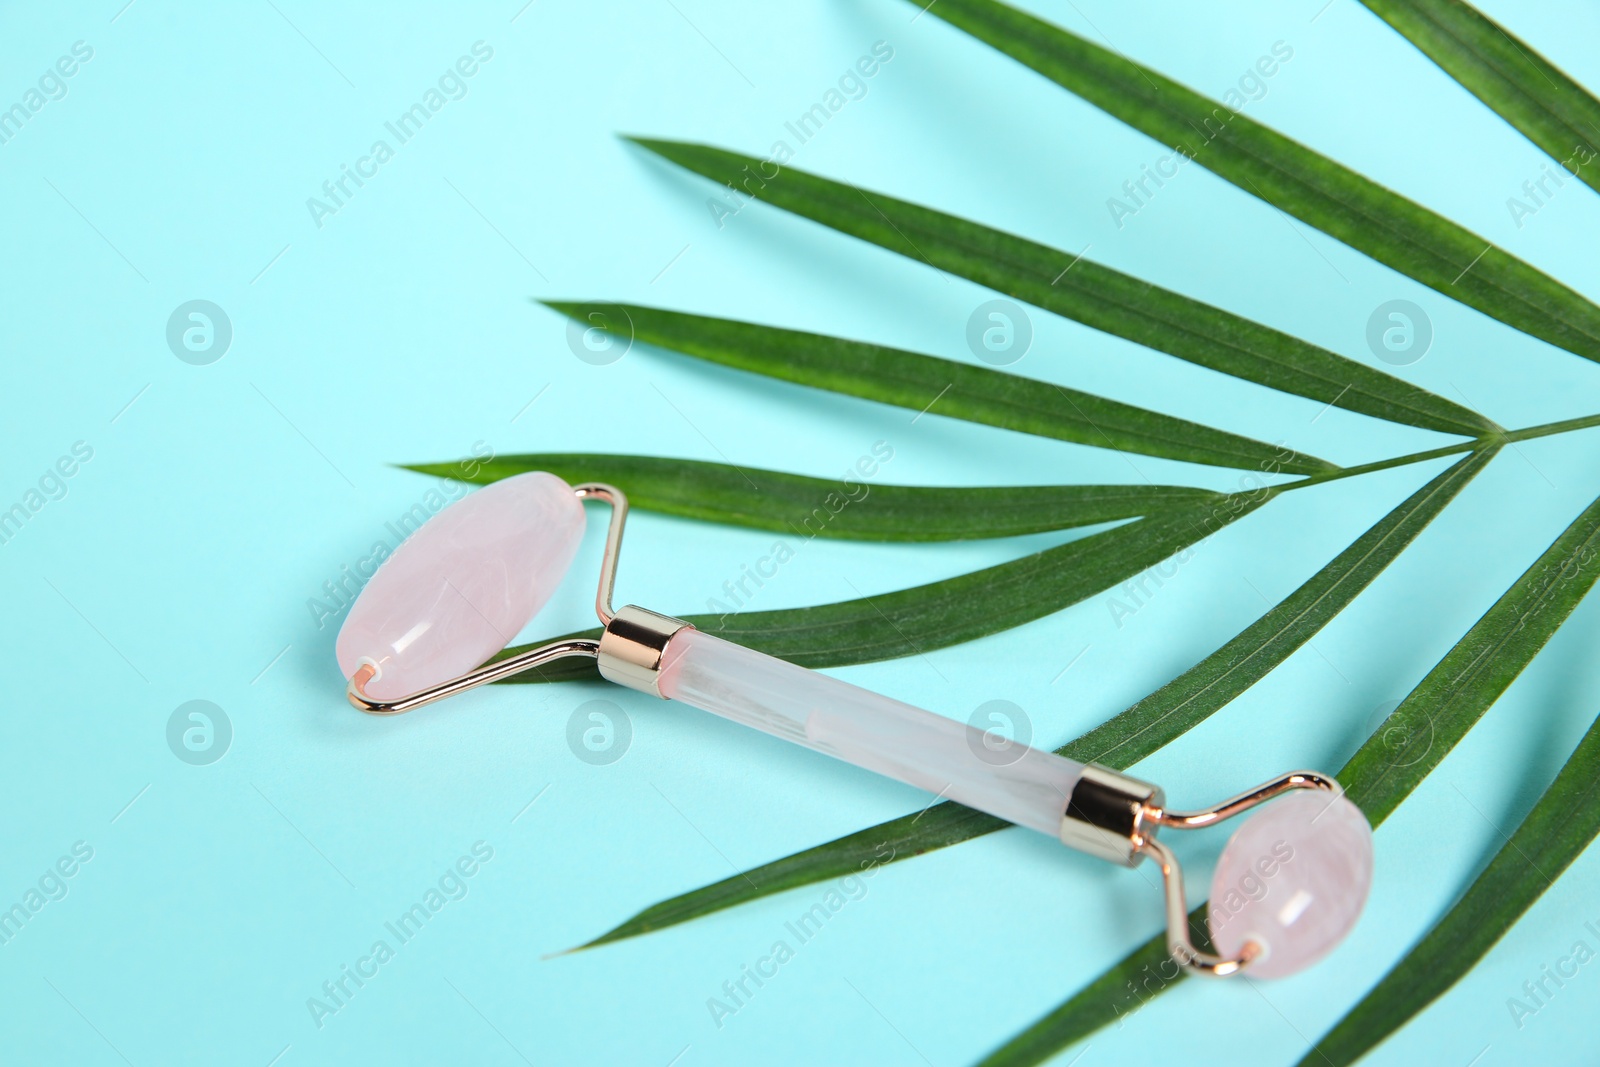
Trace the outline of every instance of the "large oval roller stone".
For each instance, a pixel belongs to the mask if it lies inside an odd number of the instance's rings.
[[[553,475],[535,471],[492,483],[444,509],[419,528],[384,562],[359,595],[338,635],[335,654],[347,679],[369,661],[378,672],[364,687],[367,697],[391,701],[474,669],[504,647],[548,600],[572,562],[585,528],[584,508],[570,485]]]

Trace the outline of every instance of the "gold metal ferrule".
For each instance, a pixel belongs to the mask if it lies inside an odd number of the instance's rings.
[[[1142,859],[1142,851],[1155,834],[1158,824],[1149,817],[1153,811],[1159,811],[1164,803],[1164,794],[1160,787],[1095,764],[1087,764],[1066,803],[1060,823],[1060,840],[1071,848],[1131,867]]]
[[[598,644],[597,665],[600,674],[609,681],[660,697],[659,678],[662,660],[667,644],[675,634],[693,625],[682,620],[633,605],[618,609],[605,627]]]

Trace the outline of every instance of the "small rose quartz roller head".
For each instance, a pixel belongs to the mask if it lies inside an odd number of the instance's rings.
[[[1366,900],[1372,872],[1371,831],[1364,816],[1331,778],[1309,771],[1291,772],[1204,811],[1168,809],[1161,788],[1114,770],[1008,742],[997,750],[992,734],[698,631],[688,622],[634,606],[611,610],[616,567],[628,505],[619,489],[594,482],[573,487],[549,473],[527,473],[489,484],[435,515],[384,561],[350,610],[335,647],[353,705],[379,716],[400,713],[564,657],[592,657],[604,678],[639,691],[690,704],[1054,837],[1075,849],[1132,867],[1150,857],[1163,873],[1170,955],[1192,973],[1283,977],[1307,967],[1331,951],[1353,927]],[[544,605],[572,562],[586,525],[582,502],[594,497],[612,508],[595,607],[604,628],[598,640],[569,638],[485,666]],[[1199,950],[1191,938],[1181,869],[1157,832],[1206,828],[1268,801],[1273,803],[1244,822],[1225,846],[1215,870],[1207,924],[1216,954]]]

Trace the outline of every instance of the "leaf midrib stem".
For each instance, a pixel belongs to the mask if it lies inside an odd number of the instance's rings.
[[[1498,445],[1508,444],[1600,426],[1600,413],[1589,416],[1553,422],[1497,434],[1487,434],[1450,445],[1310,476],[1274,487],[1273,492],[1289,490],[1420,462]]]

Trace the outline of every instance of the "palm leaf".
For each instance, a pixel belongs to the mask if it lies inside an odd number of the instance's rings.
[[[1139,762],[1226,706],[1271,672],[1349,605],[1496,456],[1499,448],[1491,445],[1452,465],[1385,516],[1319,572],[1219,650],[1166,685],[1068,746],[1074,759],[1125,768]]]
[[[877,345],[761,325],[623,304],[546,302],[581,323],[597,312],[608,317],[603,321],[630,322],[634,339],[753,373],[907,408],[1076,443],[1202,464],[1313,475],[1335,469],[1333,464],[1259,441],[1083,392],[991,369]]]
[[[1600,501],[1591,504],[1445,656],[1337,775],[1350,798],[1360,805],[1375,828],[1407,797],[1520,673],[1581,600],[1600,573]],[[1131,995],[1156,953],[1165,954],[1164,935],[1145,943],[995,1054],[988,1063],[1037,1064],[1170,987],[1178,975]],[[1203,907],[1190,918],[1203,923]]]
[[[1390,719],[1415,739],[1398,758],[1389,730],[1382,730],[1361,747],[1340,773],[1347,795],[1362,807],[1375,827],[1382,822],[1444,757],[1510,685],[1575,608],[1600,573],[1600,502],[1597,498],[1482,617],[1393,712]]]
[[[771,204],[1111,334],[1248,381],[1387,420],[1469,437],[1497,430],[1492,422],[1460,405],[1284,333],[1062,251],[939,212],[786,167],[771,181],[757,182],[748,176],[762,161],[707,146],[638,138],[636,142],[681,166],[720,183],[730,183]]]
[[[1242,189],[1415,280],[1529,334],[1592,360],[1600,360],[1600,308],[1564,285],[1470,231],[1241,114],[1118,54],[994,0],[940,0],[930,12],[1008,55],[1131,126],[1194,160]]]
[[[1226,645],[1161,689],[1056,752],[1070,758],[1125,769],[1185,733],[1271,671],[1339,613],[1418,536],[1468,482],[1490,462],[1497,449],[1489,448],[1453,465],[1404,501],[1313,577]],[[841,877],[874,865],[915,856],[1009,827],[1003,820],[945,801],[916,814],[895,819],[652,905],[589,943],[595,946],[667,927],[795,887]]]
[[[803,608],[739,613],[731,605],[726,613],[680,616],[705,631],[808,668],[842,666],[915,655],[986,636],[1044,617],[1129,578],[1206,537],[1264,504],[1277,490],[1265,489],[1251,494],[1226,494],[1221,502],[1173,509],[1012,561],[936,582],[880,595]],[[539,682],[597,678],[592,660],[568,660],[522,673],[506,681]],[[495,660],[521,653],[533,645],[506,648]],[[598,630],[564,636],[597,636]]]
[[[1338,1067],[1355,1062],[1458,982],[1504,935],[1600,833],[1600,723],[1594,723],[1537,804],[1462,897],[1428,933],[1301,1061],[1301,1065],[1326,1064]]]
[[[1224,494],[1180,486],[1092,485],[954,488],[874,484],[858,470],[849,470],[843,478],[829,479],[694,460],[611,454],[544,453],[500,456],[491,459],[408,465],[409,470],[483,485],[529,471],[548,471],[573,484],[595,480],[622,488],[634,508],[686,518],[771,531],[807,540],[812,537],[897,542],[929,542],[1010,537],[1141,517],[1171,508],[1221,503]]]
[[[1600,191],[1595,145],[1600,144],[1600,101],[1527,44],[1467,4],[1454,0],[1361,0],[1367,6],[1473,94],[1578,178]]]
[[[1064,1003],[980,1061],[979,1067],[1035,1067],[1092,1033],[1138,1011],[1147,1000],[1186,976],[1184,971],[1172,960],[1164,933],[1145,942]],[[1188,913],[1191,940],[1202,951],[1211,951],[1205,903]]]

